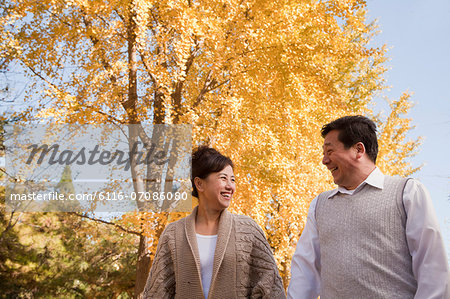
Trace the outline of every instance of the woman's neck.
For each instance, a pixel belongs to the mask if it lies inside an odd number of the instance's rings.
[[[199,204],[196,217],[195,224],[195,229],[196,233],[204,235],[216,235],[218,231],[219,222],[220,216],[222,211],[208,209],[208,208],[204,206]]]

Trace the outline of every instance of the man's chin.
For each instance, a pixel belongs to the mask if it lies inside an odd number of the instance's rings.
[[[335,184],[339,186],[339,180],[334,177],[333,176],[333,180]]]

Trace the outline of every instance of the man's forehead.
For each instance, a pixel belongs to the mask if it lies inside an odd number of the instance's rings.
[[[338,138],[339,132],[335,130],[332,130],[325,136],[324,141],[323,147],[328,146],[332,146],[339,142]]]

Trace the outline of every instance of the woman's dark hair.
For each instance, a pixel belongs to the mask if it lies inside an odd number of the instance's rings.
[[[194,180],[195,177],[198,177],[204,180],[209,174],[223,170],[228,165],[234,168],[233,161],[232,163],[231,159],[223,155],[218,151],[214,149],[207,146],[200,146],[192,153],[192,167],[191,180],[193,188],[192,195],[198,198],[198,192],[195,185]]]
[[[345,148],[347,149],[359,142],[363,142],[367,154],[374,164],[376,161],[378,150],[378,145],[376,133],[376,124],[371,120],[366,117],[359,115],[355,116],[346,116],[335,120],[323,126],[321,130],[321,134],[324,138],[330,131],[335,130],[339,131],[338,140],[343,143]]]

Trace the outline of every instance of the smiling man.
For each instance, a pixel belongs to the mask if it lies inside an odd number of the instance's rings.
[[[321,133],[324,138],[322,163],[329,169],[338,188],[322,193],[311,202],[306,225],[297,245],[292,261],[291,272],[291,280],[288,290],[288,298],[311,299],[320,295],[322,299],[356,298],[443,299],[450,299],[449,268],[442,237],[429,194],[423,185],[417,180],[386,176],[375,166],[378,148],[375,123],[363,116],[347,116],[338,119],[322,127]]]

